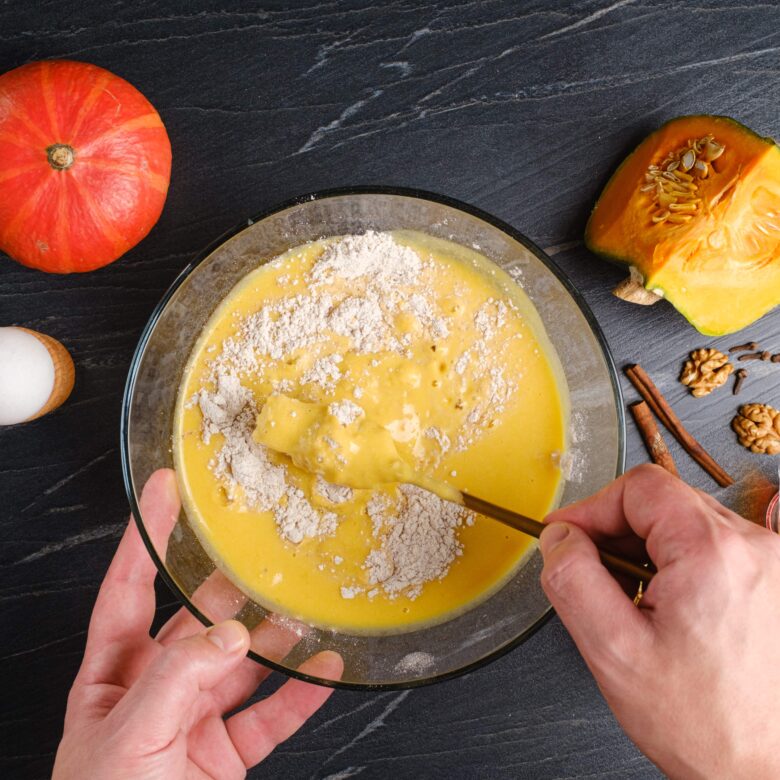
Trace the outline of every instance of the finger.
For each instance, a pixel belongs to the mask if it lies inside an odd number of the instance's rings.
[[[132,746],[137,755],[147,755],[163,749],[175,738],[184,724],[189,725],[192,711],[197,705],[202,692],[212,689],[238,667],[245,655],[249,645],[249,636],[245,627],[236,621],[227,621],[210,628],[207,632],[178,641],[165,648],[148,667],[106,718],[107,732],[113,734],[119,745]]]
[[[264,620],[250,631],[250,649],[265,659],[279,664],[310,630],[291,621],[277,624],[272,616]],[[271,672],[270,668],[254,661],[247,660],[238,674],[234,675],[216,692],[222,713],[227,712],[243,704],[254,692],[263,680],[267,678]]]
[[[566,515],[555,512],[544,519],[545,524],[550,524],[558,522],[569,522],[584,528],[589,537],[603,550],[617,555],[640,564],[647,562],[649,558],[646,546],[645,540],[640,537],[631,529],[620,535],[610,535],[588,528],[585,524],[569,519]]]
[[[687,555],[699,545],[703,536],[707,534],[716,516],[696,491],[658,466],[646,464],[633,469],[590,498],[552,513],[546,520],[551,523],[562,522],[579,526],[593,539],[599,542],[612,538],[624,538],[631,532],[646,540],[647,552],[657,567],[661,568]]]
[[[634,663],[640,650],[649,638],[649,626],[645,617],[637,608],[600,561],[597,549],[586,533],[579,527],[556,522],[543,531],[540,538],[540,546],[544,561],[541,583],[547,596],[578,647],[584,659],[595,673],[611,666],[618,670],[624,665]]]
[[[269,676],[271,669],[250,659],[245,659],[234,672],[223,680],[211,690],[211,698],[204,700],[198,712],[193,715],[193,721],[197,722],[215,713],[221,722],[221,716],[244,703],[254,692],[263,680]],[[183,639],[204,632],[204,624],[183,607],[162,627],[154,640],[163,648]],[[231,614],[221,619],[230,619],[235,616]],[[208,579],[201,588],[209,582]],[[252,631],[258,631],[257,627]]]
[[[332,693],[332,689],[293,679],[285,683],[275,694],[231,717],[226,723],[229,736],[247,769],[262,761],[279,744],[296,732],[324,703]],[[343,671],[343,661],[339,655],[331,651],[324,651],[310,658],[299,667],[300,672],[327,679],[339,679]]]
[[[229,778],[245,778],[247,774],[245,765],[235,748],[227,732],[225,721],[221,715],[208,715],[195,722],[189,732],[187,740],[187,759],[203,773],[197,777],[225,779]]]
[[[234,618],[248,600],[219,570],[215,570],[198,588],[191,598],[192,603],[214,623]],[[234,709],[244,703],[271,672],[270,668],[248,659],[231,675],[212,691],[212,699],[204,705],[203,715],[214,708],[221,714]],[[265,619],[250,631],[251,649],[265,659],[280,663],[305,634],[308,628],[288,620],[280,624],[271,619]],[[204,626],[189,610],[182,608],[158,632],[156,639],[162,646],[167,646],[174,642],[202,631]]]
[[[187,608],[182,607],[170,618],[166,621],[155,636],[155,640],[165,647],[174,642],[200,632],[205,627],[203,622],[197,619]]]
[[[658,466],[646,464],[630,470],[607,485],[592,496],[553,512],[546,518],[546,522],[553,523],[558,522],[573,523],[584,529],[592,539],[623,537],[638,532],[631,524],[624,511],[624,497],[627,485],[633,484],[632,495],[639,496],[643,491],[648,493],[648,500],[651,496],[654,484],[670,475]]]
[[[724,520],[727,525],[740,530],[745,528],[745,518],[725,506],[712,496],[698,489],[694,489],[704,503]]]
[[[131,519],[102,583],[90,621],[85,654],[85,665],[97,658],[108,646],[118,642],[139,641],[147,637],[155,609],[154,579],[157,570],[145,547],[135,523]],[[179,514],[180,504],[174,472],[168,469],[155,471],[145,485],[139,502],[144,521],[158,550],[166,548],[161,542],[167,539]],[[107,674],[107,669],[94,669],[95,674]]]
[[[195,591],[190,598],[192,604],[213,623],[217,623],[234,618],[246,603],[247,599],[217,568]],[[203,623],[186,608],[182,608],[167,621],[156,635],[156,640],[164,645],[199,632],[203,629]]]
[[[283,623],[276,623],[272,617],[261,622],[250,631],[250,649],[269,661],[280,663],[308,632],[308,627],[303,631],[292,621],[287,620]],[[212,691],[213,701],[220,714],[224,714],[244,704],[271,672],[270,668],[248,658],[237,670]]]

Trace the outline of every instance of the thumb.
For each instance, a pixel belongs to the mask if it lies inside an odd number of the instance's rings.
[[[248,630],[239,621],[229,620],[210,628],[205,632],[176,641],[164,648],[140,676],[106,719],[109,731],[114,733],[119,743],[137,755],[145,755],[163,749],[175,739],[181,729],[188,726],[187,720],[201,692],[213,688],[233,671],[245,657],[250,641]]]
[[[541,583],[546,595],[573,639],[585,661],[594,673],[621,664],[635,663],[639,649],[646,639],[650,627],[645,617],[602,564],[596,546],[583,530],[575,525],[556,522],[545,528],[540,537],[540,546],[544,561]]]

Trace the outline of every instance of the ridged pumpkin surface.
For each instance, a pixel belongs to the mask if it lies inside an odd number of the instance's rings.
[[[111,72],[87,63],[62,60],[35,62],[0,75],[0,249],[24,265],[59,273],[91,270],[112,262],[144,238],[158,219],[164,204],[170,179],[171,149],[166,130],[156,110],[137,89]]]

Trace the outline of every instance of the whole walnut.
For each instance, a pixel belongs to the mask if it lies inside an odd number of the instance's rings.
[[[690,353],[690,359],[685,362],[680,378],[680,382],[689,387],[694,397],[703,397],[725,383],[733,370],[733,366],[729,362],[727,356],[718,350],[709,348],[701,348]]]
[[[780,413],[772,407],[767,405],[754,403],[741,406],[732,423],[732,428],[736,433],[741,444],[755,453],[774,455],[780,454]]]

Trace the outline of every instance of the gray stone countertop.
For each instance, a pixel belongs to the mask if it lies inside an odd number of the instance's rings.
[[[664,302],[651,308],[629,306],[609,294],[624,272],[589,254],[582,244],[583,227],[598,192],[621,159],[650,131],[672,116],[690,113],[730,114],[765,135],[780,135],[780,7],[776,2],[678,1],[512,2],[508,0],[235,2],[43,0],[33,3],[0,1],[0,72],[38,58],[80,58],[108,68],[138,86],[159,109],[174,148],[173,180],[163,217],[148,238],[121,260],[100,272],[64,277],[44,275],[0,258],[0,325],[21,324],[57,336],[73,353],[78,373],[75,391],[64,409],[33,424],[0,430],[2,660],[1,775],[20,778],[48,776],[60,733],[67,692],[80,660],[94,597],[129,511],[120,475],[118,430],[122,388],[139,333],[164,290],[194,254],[232,226],[296,194],[330,187],[364,183],[417,187],[464,200],[505,220],[546,248],[592,307],[619,365],[640,361],[699,440],[739,479],[731,489],[721,490],[671,442],[683,478],[754,519],[759,520],[776,481],[774,460],[743,451],[728,428],[738,401],[726,390],[696,401],[676,382],[681,362],[691,348],[754,339],[780,352],[780,312],[768,315],[735,338],[704,339]],[[621,733],[561,623],[555,618],[510,655],[464,678],[420,690],[374,694],[338,692],[301,731],[254,771],[250,777],[375,778],[652,778],[659,774]],[[740,400],[780,404],[780,365],[756,364]],[[647,454],[629,421],[628,464],[644,462]],[[177,608],[173,595],[159,587],[159,621]],[[636,396],[623,379],[627,402]]]

